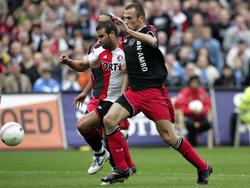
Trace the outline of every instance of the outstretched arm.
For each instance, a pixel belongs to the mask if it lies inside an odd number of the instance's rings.
[[[85,71],[90,68],[90,65],[87,59],[83,60],[74,60],[69,58],[68,55],[64,54],[60,54],[62,55],[60,56],[58,61],[60,62],[58,63],[65,64],[71,68],[76,71],[81,72]]]
[[[73,104],[78,108],[82,106],[84,101],[85,101],[86,98],[88,93],[92,87],[92,83],[90,78],[86,86],[81,93],[81,94],[78,95],[74,100]]]
[[[157,45],[157,38],[152,34],[153,35],[147,34],[146,34],[136,31],[132,30],[129,28],[128,27],[124,21],[119,17],[114,17],[115,22],[120,28],[122,30],[138,40],[151,46],[156,47]]]

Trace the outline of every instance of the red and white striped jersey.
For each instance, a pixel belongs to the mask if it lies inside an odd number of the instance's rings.
[[[102,77],[102,82],[103,82],[101,91],[100,92],[99,99],[106,100],[113,102],[121,95],[121,90],[123,82],[123,69],[124,69],[126,65],[125,60],[125,55],[123,51],[120,47],[112,51],[105,49],[100,45],[96,45],[91,51],[88,56],[88,60],[92,69],[98,68],[98,67],[102,69],[103,76]]]

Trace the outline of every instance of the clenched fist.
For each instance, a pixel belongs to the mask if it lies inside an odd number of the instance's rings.
[[[70,59],[67,54],[61,54],[58,61],[60,62],[58,63],[64,64],[68,64],[70,60]]]

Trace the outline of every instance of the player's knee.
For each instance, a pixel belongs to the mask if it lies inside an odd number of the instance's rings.
[[[104,125],[107,130],[111,130],[115,125],[113,124],[114,120],[115,119],[111,117],[113,116],[111,116],[108,114],[104,116],[103,121]]]
[[[79,132],[83,133],[87,132],[85,129],[84,125],[85,123],[84,119],[81,118],[77,121],[76,126],[79,131]]]
[[[173,144],[174,146],[177,140],[177,136],[174,134],[172,134],[166,131],[166,133],[165,131],[163,135],[162,133],[162,137],[165,143],[167,143],[167,144],[172,146]]]

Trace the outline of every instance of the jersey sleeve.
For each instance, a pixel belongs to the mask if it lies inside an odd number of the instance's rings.
[[[120,62],[122,65],[126,65],[125,54],[123,50],[120,58]]]
[[[144,27],[141,32],[145,34],[151,35],[153,37],[157,39],[157,41],[155,45],[154,46],[154,47],[158,47],[158,36],[156,27],[152,25],[148,25]]]
[[[156,27],[152,25],[150,25],[146,26],[143,30],[143,33],[148,34],[156,38],[157,38],[157,31]]]
[[[99,55],[97,51],[93,49],[89,54],[87,58],[89,62],[91,68],[96,68],[100,66]]]

